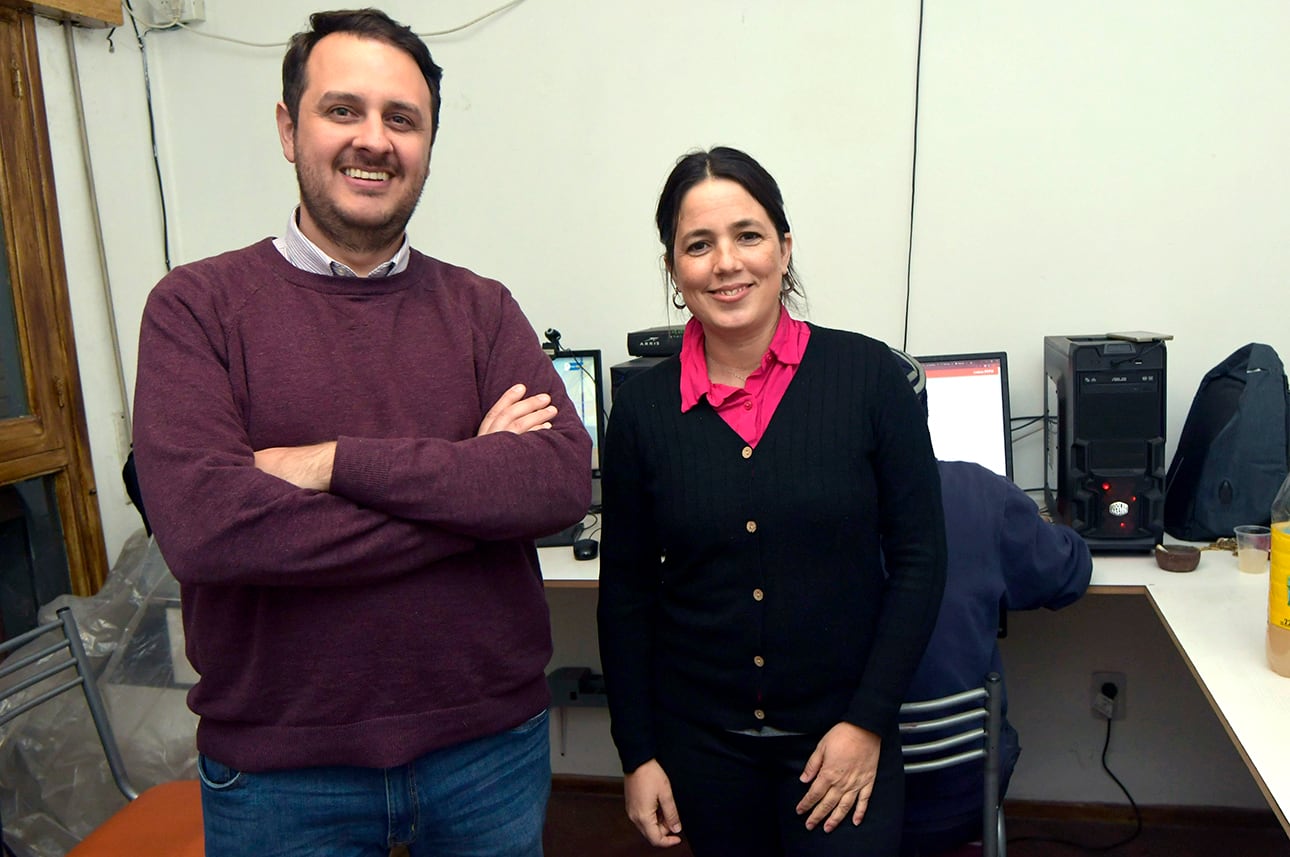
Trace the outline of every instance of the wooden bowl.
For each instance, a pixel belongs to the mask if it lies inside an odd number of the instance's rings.
[[[1154,551],[1155,559],[1158,567],[1164,570],[1174,572],[1190,572],[1197,568],[1200,558],[1200,549],[1194,546],[1173,544],[1175,545],[1157,545]]]

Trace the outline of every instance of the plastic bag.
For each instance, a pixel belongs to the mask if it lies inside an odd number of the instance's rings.
[[[196,778],[196,717],[186,707],[186,691],[195,678],[182,651],[182,629],[178,623],[179,589],[154,542],[141,529],[128,540],[99,593],[89,597],[61,596],[39,609],[39,623],[54,621],[58,608],[70,606],[79,626],[83,644],[98,673],[98,681],[130,781],[140,791],[164,781]],[[59,857],[126,803],[112,777],[82,694],[73,690],[32,710],[0,729],[0,815],[4,820],[5,842],[21,857]],[[41,684],[26,693],[40,693]]]

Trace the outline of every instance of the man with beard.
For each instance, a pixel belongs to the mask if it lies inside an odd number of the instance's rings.
[[[532,539],[580,519],[590,503],[590,441],[528,322],[503,285],[411,250],[404,230],[423,189],[438,121],[441,71],[418,36],[375,10],[317,13],[287,49],[277,121],[284,154],[296,167],[301,199],[284,236],[175,269],[152,291],[143,317],[135,405],[135,447],[140,483],[160,549],[180,583],[189,660],[201,675],[188,700],[200,719],[197,736],[207,853],[227,855],[373,854],[405,842],[412,854],[538,855],[549,780],[546,666],[550,653],[548,614]]]

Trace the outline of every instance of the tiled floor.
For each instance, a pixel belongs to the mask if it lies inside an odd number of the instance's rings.
[[[1094,853],[1115,857],[1280,857],[1290,857],[1290,839],[1269,812],[1266,817],[1248,818],[1236,823],[1227,819],[1205,818],[1193,824],[1149,821],[1135,839],[1108,851],[1103,848],[1127,838],[1135,830],[1132,824],[1014,816],[1008,820],[1008,857],[1064,857]],[[660,851],[647,844],[626,818],[620,795],[571,793],[556,790],[549,803],[544,857],[693,857],[686,845]]]

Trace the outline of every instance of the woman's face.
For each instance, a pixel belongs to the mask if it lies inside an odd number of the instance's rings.
[[[689,310],[704,325],[705,335],[772,333],[779,317],[781,281],[788,269],[791,255],[791,234],[781,241],[767,212],[739,183],[728,179],[710,178],[692,187],[683,198],[679,212],[670,273]]]

